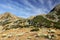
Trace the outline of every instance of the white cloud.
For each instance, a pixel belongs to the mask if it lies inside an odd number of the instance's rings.
[[[5,4],[0,4],[0,8],[1,7],[9,9],[15,9],[10,6],[4,5]]]
[[[0,7],[7,9],[9,9],[9,11],[10,11],[17,15],[19,16],[19,15],[23,17],[28,16],[26,17],[33,15],[42,14],[46,13],[47,10],[48,12],[48,9],[44,7],[45,8],[41,7],[43,8],[38,8],[33,5],[27,0],[21,0],[26,6],[23,5],[15,1],[9,0],[8,0],[7,4],[0,4]],[[44,0],[39,0],[39,2],[41,2],[42,6],[44,4]],[[51,2],[52,1],[48,0],[49,1],[48,4],[50,7],[51,9],[52,4],[51,6]],[[34,2],[36,2],[35,0]],[[40,6],[40,5],[39,4],[39,6]],[[30,7],[30,8],[29,9],[29,7]],[[13,10],[14,11],[12,11],[12,10]],[[1,10],[1,12],[2,12],[2,11]],[[17,14],[17,13],[18,13],[19,14]]]
[[[48,0],[48,4],[50,9],[52,8],[52,1],[50,0]]]
[[[35,7],[31,4],[29,4],[31,3],[27,1],[29,0],[24,0],[25,4],[31,7],[31,9],[35,9],[37,7]]]

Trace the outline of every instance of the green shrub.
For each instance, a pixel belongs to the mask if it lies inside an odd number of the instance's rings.
[[[37,28],[30,30],[31,32],[35,31],[39,31],[39,29]]]
[[[53,20],[57,18],[54,17],[54,15],[46,15],[46,17]]]
[[[59,22],[55,22],[54,27],[55,28],[60,29],[60,23]]]

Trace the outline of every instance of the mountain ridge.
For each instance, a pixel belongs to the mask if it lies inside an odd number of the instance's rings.
[[[27,27],[31,26],[38,27],[42,27],[42,26],[50,28],[50,27],[59,28],[60,28],[59,25],[60,27],[59,23],[60,25],[60,13],[59,15],[60,11],[59,7],[60,9],[60,3],[59,5],[55,7],[47,14],[43,15],[39,15],[31,17],[26,19],[22,18],[20,18],[14,15],[9,12],[7,12],[4,14],[0,15],[0,20],[1,18],[0,22],[0,26],[1,24],[3,26],[4,24],[4,28],[5,27],[9,29],[12,28],[13,27],[14,28],[21,27],[25,27],[29,26]],[[8,26],[8,27],[5,26],[9,25]],[[58,9],[58,10],[57,11],[57,9]],[[11,26],[11,24],[12,24],[12,25]],[[52,25],[52,26],[51,27],[51,25]],[[9,27],[10,27],[11,28],[9,28]]]

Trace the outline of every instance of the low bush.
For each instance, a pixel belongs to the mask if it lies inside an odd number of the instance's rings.
[[[39,29],[37,28],[30,30],[31,32],[34,31],[39,31]]]

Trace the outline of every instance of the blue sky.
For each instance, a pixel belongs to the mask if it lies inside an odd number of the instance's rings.
[[[16,15],[17,16],[26,18],[32,16],[40,14],[45,14],[49,12],[54,6],[60,3],[60,0],[0,0],[0,14],[7,12],[9,12]]]

